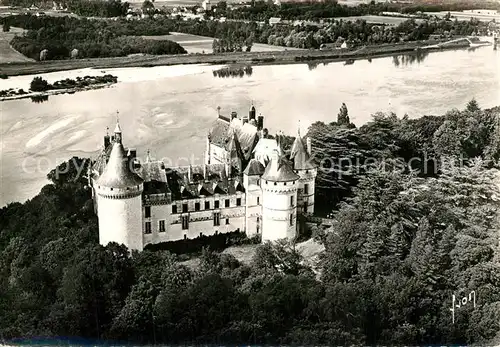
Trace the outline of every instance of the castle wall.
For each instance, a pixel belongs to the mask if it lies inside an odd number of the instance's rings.
[[[298,170],[297,173],[300,177],[298,184],[297,205],[297,211],[300,213],[314,214],[315,204],[314,196],[315,190],[315,179],[317,175],[317,168],[312,170]],[[306,194],[304,189],[306,184],[308,185],[308,190]],[[307,205],[307,209],[304,209],[305,205]]]
[[[246,189],[246,204],[245,213],[246,233],[248,237],[251,237],[261,233],[262,231],[262,191],[260,187],[256,184],[258,180],[254,181],[250,180],[251,184],[248,184],[248,176],[245,175]]]
[[[99,243],[104,246],[111,242],[116,242],[119,244],[123,244],[129,248],[141,251],[143,249],[142,222],[141,213],[142,209],[141,194],[134,197],[124,198],[117,198],[107,197],[100,195],[98,197],[98,211],[99,233]]]
[[[292,239],[296,237],[297,223],[296,221],[297,213],[296,205],[297,201],[297,189],[298,183],[292,184],[292,182],[278,182],[275,186],[273,182],[266,182],[261,182],[262,192],[262,241],[274,241],[285,238]]]
[[[237,230],[245,231],[245,193],[239,193],[234,195],[217,195],[203,198],[175,201],[170,204],[154,205],[150,205],[151,211],[151,217],[146,218],[145,215],[146,204],[143,209],[143,232],[146,232],[145,223],[150,221],[151,225],[151,234],[144,234],[145,244],[173,241],[184,239],[193,239],[202,236],[211,236],[216,234],[233,232]],[[214,213],[220,213],[219,221],[219,225],[214,225]],[[183,217],[188,217],[188,225],[187,229],[183,229],[182,221]],[[159,228],[161,220],[165,221],[165,231],[160,233]],[[205,210],[205,202],[209,202],[210,208]],[[183,205],[187,203],[187,212],[183,212]],[[177,210],[176,213],[172,213],[172,206],[176,206]],[[196,203],[199,203],[200,211],[195,210]],[[229,200],[229,207],[225,207],[225,200]],[[219,201],[219,208],[215,208],[215,201]],[[240,199],[240,206],[237,206],[237,199]]]

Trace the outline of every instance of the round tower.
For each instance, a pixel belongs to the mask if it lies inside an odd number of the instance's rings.
[[[261,178],[262,200],[262,242],[283,239],[292,239],[296,237],[297,227],[297,209],[296,209],[298,181],[300,177],[294,173],[288,162],[282,156],[280,157],[278,151],[273,151],[271,159],[267,166]]]
[[[142,216],[142,201],[141,197],[143,190],[143,181],[137,174],[132,171],[132,161],[127,157],[126,152],[122,144],[122,137],[121,130],[118,124],[115,129],[114,140],[108,161],[102,173],[93,184],[97,194],[97,211],[99,223],[99,241],[101,245],[106,245],[111,242],[115,242],[119,244],[123,244],[130,250],[134,249],[140,251],[143,249]]]
[[[304,142],[300,135],[300,129],[292,146],[290,159],[293,159],[293,166],[294,170],[300,177],[298,186],[297,207],[297,212],[305,214],[314,214],[314,204],[315,182],[317,174],[317,166],[313,162],[311,156],[311,142],[309,137],[305,145]]]

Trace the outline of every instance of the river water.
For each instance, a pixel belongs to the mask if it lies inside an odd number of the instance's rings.
[[[258,113],[262,113],[266,127],[273,133],[279,130],[291,134],[295,133],[299,120],[303,131],[314,121],[334,121],[342,101],[347,104],[351,120],[359,126],[370,120],[372,113],[393,111],[401,118],[406,112],[411,118],[429,114],[440,115],[452,108],[463,108],[473,96],[483,108],[500,105],[500,53],[489,46],[470,51],[465,50],[434,53],[418,59],[401,56],[357,61],[351,65],[340,63],[312,66],[305,64],[262,66],[254,66],[251,76],[222,78],[215,77],[211,71],[221,67],[197,65],[143,68],[109,69],[105,71],[88,69],[53,73],[40,75],[50,82],[69,77],[109,73],[118,76],[119,83],[109,88],[49,97],[47,102],[35,103],[28,99],[0,102],[1,155],[0,160],[0,207],[12,201],[23,201],[37,194],[42,186],[47,183],[46,174],[59,163],[73,156],[95,156],[101,146],[106,127],[113,130],[118,110],[125,145],[137,148],[138,156],[143,157],[149,148],[153,157],[160,158],[173,165],[186,165],[188,160],[196,164],[202,163],[207,133],[217,115],[217,106],[222,114],[228,114],[234,110],[241,114],[246,113],[253,102]],[[19,76],[0,81],[0,90],[12,87],[28,89],[32,76]]]

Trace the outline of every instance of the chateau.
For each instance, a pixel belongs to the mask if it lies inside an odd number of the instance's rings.
[[[253,105],[248,114],[240,118],[235,111],[228,118],[219,114],[207,137],[205,159],[203,165],[180,167],[166,167],[162,161],[151,160],[149,152],[144,162],[140,162],[135,149],[123,147],[124,137],[117,121],[113,136],[104,136],[103,150],[89,168],[89,182],[99,223],[99,240],[102,245],[114,242],[126,245],[129,249],[142,250],[146,245],[238,231],[244,231],[249,238],[260,234],[262,242],[295,237],[297,233],[297,213],[310,214],[314,212],[314,197],[317,169],[311,162],[311,140],[304,141],[299,132],[289,154],[285,156],[280,135],[272,140],[264,126],[264,116],[257,116]]]

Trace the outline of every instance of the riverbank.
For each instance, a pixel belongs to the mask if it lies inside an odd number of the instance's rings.
[[[384,57],[396,54],[405,54],[414,52],[420,48],[437,43],[437,41],[422,41],[397,44],[389,44],[373,46],[366,46],[356,50],[333,50],[329,51],[311,50],[295,50],[260,52],[243,52],[216,54],[195,54],[183,55],[141,56],[68,60],[33,62],[25,62],[5,64],[0,64],[0,73],[9,76],[27,75],[85,68],[92,68],[101,69],[108,68],[143,67],[195,64],[231,64],[235,63],[257,65],[290,64],[321,60],[330,61],[348,61]],[[469,45],[458,46],[426,49],[427,52],[466,48],[470,46]]]
[[[20,94],[4,97],[0,97],[0,102],[5,101],[30,98],[37,100],[42,100],[47,97],[55,95],[64,94],[72,94],[78,92],[106,88],[116,83],[117,82],[110,82],[103,84],[95,85],[84,87],[80,87],[63,89],[51,90],[43,92],[29,92],[24,94]]]

